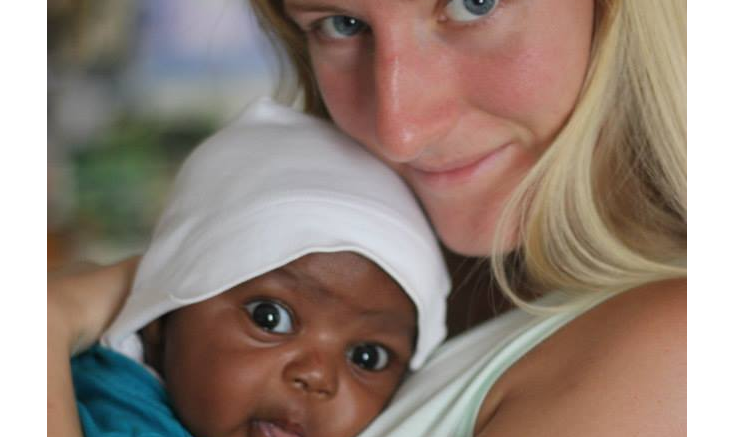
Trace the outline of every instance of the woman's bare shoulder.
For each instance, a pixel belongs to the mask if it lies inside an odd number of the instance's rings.
[[[651,284],[620,294],[586,313],[553,335],[511,368],[499,382],[501,395],[490,415],[478,418],[477,435],[604,436],[634,435],[641,436],[686,436],[686,278]]]

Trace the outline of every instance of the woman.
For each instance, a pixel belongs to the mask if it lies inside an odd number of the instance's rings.
[[[413,0],[253,0],[260,19],[295,66],[307,111],[328,118],[402,175],[416,192],[442,241],[453,251],[466,256],[489,256],[496,285],[517,305],[532,311],[563,294],[576,297],[541,319],[522,319],[517,309],[451,341],[434,363],[449,366],[453,357],[493,350],[465,387],[477,385],[474,399],[456,398],[471,412],[449,424],[451,404],[426,413],[469,368],[458,368],[437,385],[442,372],[426,370],[414,375],[387,414],[366,435],[445,435],[443,426],[462,435],[567,435],[685,435],[686,399],[686,3],[682,0]],[[78,305],[94,287],[110,292],[98,297],[106,307],[64,324],[68,339],[63,348],[80,348],[94,340],[109,319],[126,289],[133,262],[50,283],[50,297],[70,308],[94,308],[91,304]],[[428,416],[442,418],[425,429],[418,429]]]

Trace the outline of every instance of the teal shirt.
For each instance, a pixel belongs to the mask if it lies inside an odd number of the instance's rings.
[[[162,384],[146,369],[138,363],[116,352],[96,344],[95,346],[71,360],[73,381],[79,414],[85,437],[192,437],[178,420],[171,408],[167,394]]]

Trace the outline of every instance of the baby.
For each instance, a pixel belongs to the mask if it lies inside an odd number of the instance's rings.
[[[444,337],[445,300],[450,284],[436,240],[410,192],[396,175],[328,124],[264,99],[252,105],[236,123],[205,142],[187,159],[175,181],[172,196],[140,264],[130,297],[99,345],[73,360],[73,377],[80,415],[86,435],[125,435],[289,437],[349,437],[357,434],[384,408],[408,369],[417,369]]]

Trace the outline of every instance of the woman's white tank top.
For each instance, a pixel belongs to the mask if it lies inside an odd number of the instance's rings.
[[[612,294],[596,294],[573,306],[552,314],[533,315],[518,309],[512,310],[448,341],[434,353],[424,367],[409,377],[400,388],[389,406],[359,437],[472,437],[478,412],[489,390],[505,371],[528,352],[556,331],[588,310],[612,296]],[[538,302],[544,306],[562,303],[561,295],[555,294],[543,298]]]

